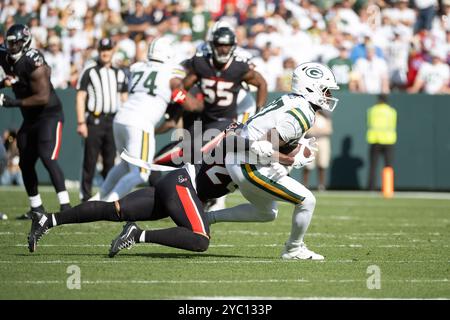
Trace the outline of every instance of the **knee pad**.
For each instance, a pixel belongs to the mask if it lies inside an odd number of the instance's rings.
[[[305,198],[299,206],[309,208],[310,210],[314,210],[316,203],[316,199],[314,195],[310,192],[309,193],[305,195]]]

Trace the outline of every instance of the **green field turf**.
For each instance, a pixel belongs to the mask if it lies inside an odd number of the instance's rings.
[[[276,221],[268,223],[225,223],[212,225],[210,249],[204,253],[193,253],[161,246],[140,244],[122,252],[113,259],[107,257],[110,242],[122,229],[122,224],[105,222],[64,226],[53,229],[39,243],[37,251],[33,254],[28,253],[26,238],[31,222],[14,219],[27,210],[27,199],[23,189],[0,188],[0,211],[8,214],[10,220],[0,221],[0,299],[149,299],[232,298],[253,299],[270,298],[289,299],[312,298],[450,298],[450,199],[429,199],[400,196],[386,201],[377,194],[333,192],[316,193],[317,207],[305,241],[310,248],[326,257],[326,261],[282,261],[279,256],[290,229],[291,206],[280,203],[280,212]],[[68,269],[73,264],[81,269],[81,289],[67,289]],[[367,280],[372,274],[367,273],[369,266],[378,266],[381,272],[380,289],[368,289]],[[49,210],[56,209],[56,197],[49,187],[40,192]],[[139,223],[144,228],[161,228],[173,226],[172,222],[168,219],[157,222]],[[228,205],[240,204],[244,199],[239,194],[228,197]],[[77,192],[71,192],[72,199],[77,199]]]

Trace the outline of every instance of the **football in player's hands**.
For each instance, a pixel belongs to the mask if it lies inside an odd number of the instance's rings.
[[[286,154],[287,155],[291,157],[293,157],[299,153],[301,149],[305,158],[309,158],[313,153],[313,152],[309,147],[307,144],[304,144],[300,142],[297,143],[280,147],[280,153]]]

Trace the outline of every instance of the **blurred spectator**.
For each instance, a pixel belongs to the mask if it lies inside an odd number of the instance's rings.
[[[405,88],[407,81],[408,62],[409,48],[409,42],[405,40],[402,36],[400,31],[397,28],[394,32],[394,38],[389,41],[387,46],[385,50],[386,61],[388,66],[390,83],[392,88],[393,87],[401,89]]]
[[[356,86],[355,81],[353,74],[351,61],[348,57],[349,53],[348,49],[343,46],[339,46],[339,56],[329,61],[328,65],[332,71],[341,90],[345,91],[349,90],[354,91],[356,90]]]
[[[196,49],[192,42],[192,31],[188,28],[184,28],[180,30],[179,35],[180,39],[176,42],[173,44],[175,54],[173,58],[174,62],[179,63],[180,63],[185,60],[192,57],[195,53]]]
[[[124,25],[119,30],[119,36],[117,40],[116,45],[117,51],[119,51],[123,52],[125,56],[125,60],[129,61],[130,63],[135,60],[136,56],[136,42],[131,39],[130,38],[128,32],[128,27]]]
[[[191,0],[192,9],[186,12],[182,16],[182,21],[188,24],[192,31],[192,38],[193,42],[205,39],[209,24],[211,20],[211,13],[204,9],[204,4],[203,0]]]
[[[377,103],[367,110],[367,141],[370,147],[369,150],[369,169],[368,190],[375,190],[377,163],[378,165],[378,158],[382,155],[384,158],[384,167],[393,167],[394,148],[397,138],[396,126],[397,126],[397,111],[387,103],[387,96],[383,94],[379,94]]]
[[[56,27],[59,23],[58,11],[56,7],[52,1],[49,1],[49,3],[44,3],[41,7],[40,16],[41,25],[47,29],[52,29]]]
[[[152,17],[145,12],[145,8],[143,2],[139,0],[136,0],[135,5],[134,12],[129,13],[125,15],[125,22],[128,26],[130,32],[130,38],[135,39],[138,34],[142,35],[147,28],[152,24]]]
[[[362,41],[357,44],[357,45],[352,48],[350,55],[350,59],[354,64],[359,58],[363,58],[367,57],[366,49],[368,45],[374,47],[374,45],[371,39],[371,35],[367,32],[362,35]],[[381,49],[377,46],[375,46],[375,50],[377,56],[381,58],[383,58],[383,53]]]
[[[440,94],[449,93],[450,69],[448,65],[444,62],[446,57],[445,53],[441,49],[436,49],[431,52],[432,62],[424,62],[420,67],[416,78],[414,83],[412,87],[408,89],[408,92],[415,93],[423,90],[423,92],[430,94]]]
[[[17,12],[14,16],[14,22],[17,24],[23,24],[28,25],[30,21],[31,17],[31,14],[29,13],[26,0],[19,0],[19,6]]]
[[[286,58],[283,62],[283,66],[282,73],[277,79],[277,83],[276,90],[279,91],[286,92],[290,92],[291,90],[292,76],[293,71],[298,64],[296,62],[293,58],[289,57],[290,58]]]
[[[167,17],[166,6],[165,2],[162,0],[156,0],[152,2],[150,9],[151,8],[149,15],[151,19],[153,25],[158,25],[165,21]]]
[[[316,51],[314,46],[310,35],[304,31],[300,29],[300,24],[294,20],[291,25],[291,31],[284,36],[283,41],[282,48],[284,53],[286,53],[294,58],[297,64],[313,61],[316,55]]]
[[[226,2],[224,8],[224,13],[220,16],[218,20],[225,21],[229,24],[230,24],[233,29],[236,29],[238,25],[241,25],[242,23],[240,15],[236,8],[235,4],[231,2]]]
[[[136,61],[143,61],[147,60],[147,56],[148,48],[149,44],[157,37],[161,35],[160,34],[159,32],[156,28],[152,27],[149,27],[144,33],[144,39],[139,41],[137,45]]]
[[[283,71],[281,58],[272,55],[270,47],[266,46],[262,51],[261,57],[257,57],[252,60],[255,65],[255,70],[261,73],[265,79],[267,83],[267,89],[270,93],[270,91],[276,91],[277,79],[282,73]]]
[[[51,82],[55,88],[63,89],[67,88],[68,84],[70,80],[70,64],[67,63],[68,57],[63,54],[61,50],[61,41],[57,36],[53,36],[48,39],[48,43],[47,50],[43,53],[46,61],[52,70],[51,75]]]
[[[265,17],[259,15],[258,13],[257,6],[256,4],[251,4],[248,8],[247,13],[247,17],[245,20],[245,26],[247,29],[247,34],[254,34],[264,30]]]
[[[39,21],[36,13],[32,13],[29,25],[30,31],[32,35],[32,42],[31,46],[37,48],[43,48],[45,45],[47,41],[47,36],[48,34],[47,29],[39,24]]]
[[[367,58],[359,58],[354,67],[355,74],[357,78],[358,87],[358,91],[372,94],[389,93],[389,81],[388,68],[386,62],[382,59],[376,56],[375,51],[375,47],[371,46],[366,47],[367,54]]]
[[[383,15],[387,16],[396,24],[398,23],[404,25],[405,27],[409,27],[413,26],[416,20],[416,14],[414,10],[408,7],[409,3],[409,0],[397,0],[394,2],[394,6],[383,10]]]
[[[257,45],[256,47],[255,34],[253,33],[251,33],[247,35],[246,43],[243,47],[244,49],[250,53],[252,57],[258,57],[261,55],[261,51],[262,51]]]
[[[316,137],[317,140],[318,150],[315,154],[315,161],[304,167],[303,176],[303,183],[307,187],[309,184],[309,176],[311,171],[317,167],[318,171],[318,190],[322,191],[326,189],[326,171],[329,167],[331,155],[331,135],[333,131],[332,124],[331,114],[322,110],[316,111],[316,118],[313,127],[307,132],[307,138]]]
[[[6,169],[3,173],[0,178],[2,185],[18,185],[23,186],[23,180],[21,171],[19,167],[19,150],[17,144],[17,131],[13,129],[7,129],[3,134],[4,147],[6,151],[7,163]]]
[[[272,18],[268,18],[267,20],[266,18],[266,27],[264,31],[257,34],[255,41],[256,41],[256,45],[261,48],[269,47],[270,45],[271,50],[275,50],[278,51],[281,47],[282,42],[281,44],[282,38],[281,40],[280,34],[277,29],[276,21]]]
[[[415,32],[425,29],[426,30],[431,30],[433,20],[436,14],[438,4],[438,0],[414,0],[415,5],[418,9],[418,13],[417,20],[415,26]]]

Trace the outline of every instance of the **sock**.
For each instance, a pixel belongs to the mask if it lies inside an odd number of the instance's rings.
[[[288,244],[297,245],[302,243],[305,234],[311,221],[315,206],[315,198],[311,198],[307,197],[303,202],[302,205],[295,206],[292,218],[291,232],[289,237]]]
[[[136,235],[135,239],[136,243],[143,243],[147,242],[145,240],[145,234],[146,234],[145,230],[141,230],[140,235],[139,233],[137,234]]]
[[[66,191],[62,191],[58,193],[57,194],[57,195],[60,205],[66,204],[70,203],[69,195],[67,191],[65,190]]]
[[[29,197],[30,203],[31,208],[36,208],[42,206],[42,201],[39,193],[35,196],[31,196]]]
[[[56,219],[55,214],[51,214],[51,218],[49,223],[49,227],[52,227],[57,226],[57,222]]]
[[[98,221],[121,221],[116,211],[115,204],[112,202],[89,201],[67,210],[54,215],[56,225],[71,224],[91,222]],[[53,222],[53,216],[52,219]]]

